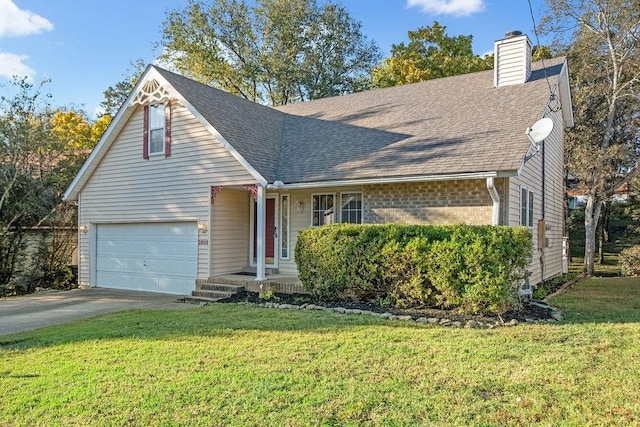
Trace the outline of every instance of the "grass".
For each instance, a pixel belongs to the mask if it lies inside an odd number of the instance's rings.
[[[131,311],[0,338],[0,425],[153,425],[257,426],[462,425],[495,426],[548,425],[640,425],[640,399],[636,390],[640,365],[640,280],[612,278],[584,280],[551,302],[564,308],[567,321],[560,324],[539,324],[489,330],[452,329],[384,320],[366,316],[346,316],[333,313],[266,309],[229,304],[174,311]]]

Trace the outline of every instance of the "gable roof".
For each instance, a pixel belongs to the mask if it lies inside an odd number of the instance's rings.
[[[550,86],[556,85],[566,63],[563,57],[545,61],[546,69],[542,69],[542,62],[533,64],[533,72],[528,83],[495,88],[492,70],[342,96],[283,106],[276,109],[296,116],[296,120],[288,116],[277,176],[284,182],[300,182],[490,172],[515,173],[521,165],[530,144],[524,131],[542,117],[550,95]],[[323,127],[320,122],[332,124]]]
[[[269,107],[255,103],[232,94],[208,86],[158,67],[154,67],[176,91],[180,93],[197,112],[221,134],[240,154],[253,167],[269,182],[273,182],[278,178],[276,173],[286,114]]]
[[[419,179],[428,177],[482,174],[515,174],[522,163],[529,146],[524,130],[543,116],[552,87],[559,87],[566,127],[572,124],[570,102],[568,91],[568,81],[565,58],[545,61],[544,71],[541,62],[533,64],[531,77],[527,83],[495,88],[493,84],[493,71],[480,72],[271,108],[249,101],[155,66],[149,66],[64,195],[64,200],[74,200],[135,110],[133,99],[147,80],[154,79],[172,96],[186,106],[200,121],[262,185],[279,181],[289,185],[369,180],[379,182],[400,178]]]

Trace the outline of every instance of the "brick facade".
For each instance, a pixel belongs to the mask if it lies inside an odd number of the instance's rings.
[[[454,224],[463,223],[475,225],[484,225],[492,223],[493,203],[484,179],[443,181],[370,185],[363,186],[363,223],[435,224]],[[496,179],[496,187],[501,199],[501,223],[503,223],[505,208],[505,179]]]

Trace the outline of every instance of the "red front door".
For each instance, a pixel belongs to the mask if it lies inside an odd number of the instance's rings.
[[[275,255],[275,212],[275,199],[267,198],[266,201],[265,235],[265,249],[267,261],[268,262],[272,263]],[[254,258],[257,257],[257,203],[254,201],[254,249],[253,254]]]

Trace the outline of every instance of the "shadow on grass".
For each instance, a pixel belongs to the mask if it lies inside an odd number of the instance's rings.
[[[144,310],[138,309],[113,313],[76,321],[66,324],[4,336],[0,336],[0,351],[13,349],[20,350],[67,344],[84,341],[95,341],[119,339],[168,339],[183,338],[187,340],[199,337],[229,337],[238,334],[238,331],[264,331],[264,333],[293,332],[321,334],[334,333],[339,330],[376,325],[397,328],[418,326],[404,322],[390,322],[375,316],[363,315],[343,315],[321,311],[268,309],[238,304],[214,304],[207,306],[184,310]]]
[[[278,332],[309,334],[331,334],[346,329],[366,328],[370,326],[382,326],[390,328],[403,328],[430,327],[407,322],[394,322],[368,315],[344,315],[320,311],[267,309],[239,304],[214,304],[209,306],[183,310],[133,310],[109,314],[52,327],[0,337],[0,350],[21,350],[69,344],[82,341],[182,339],[187,341],[201,337],[237,337],[241,340],[243,331],[259,331],[269,334]],[[548,325],[608,323],[640,323],[640,278],[610,278],[598,277],[578,281],[565,293],[551,299],[550,304],[561,309],[565,320],[560,324]],[[439,332],[450,335],[455,330],[438,327]],[[484,330],[462,332],[459,333],[490,333]]]

